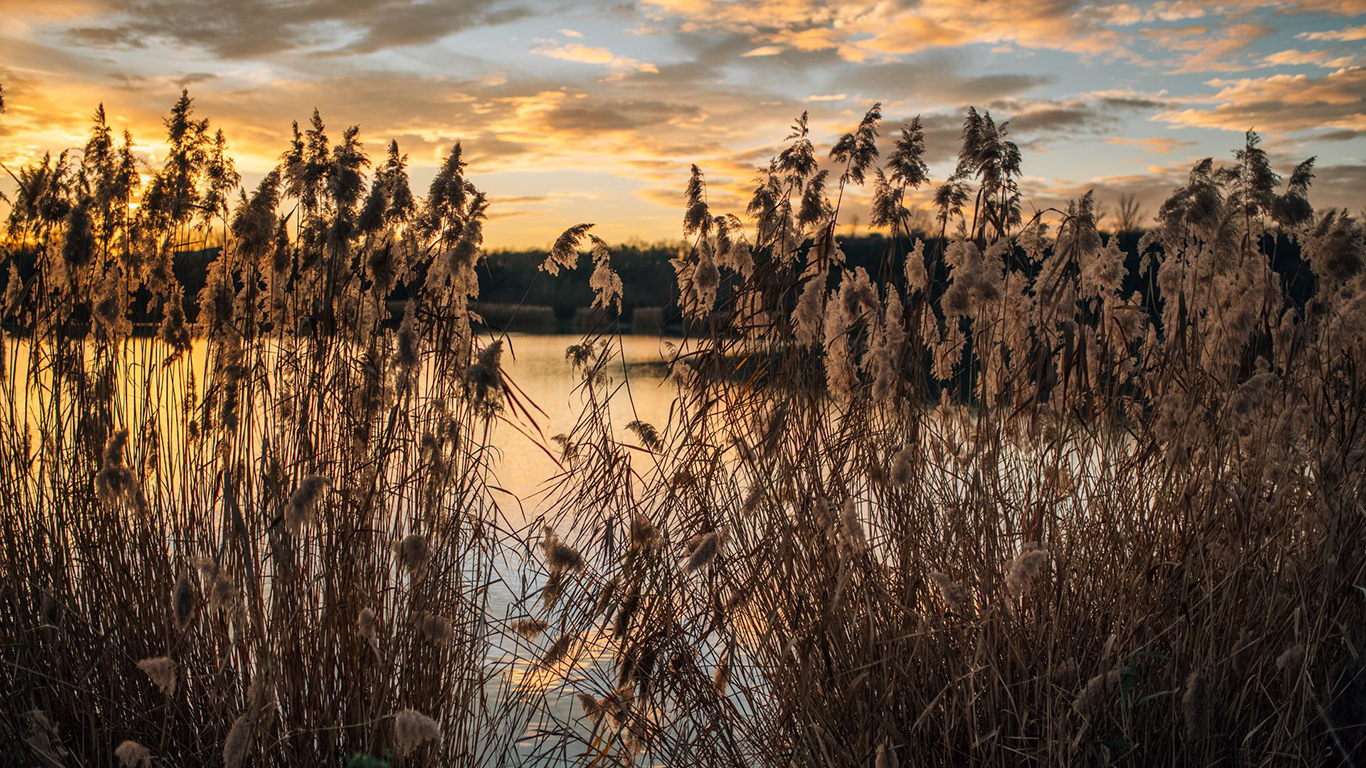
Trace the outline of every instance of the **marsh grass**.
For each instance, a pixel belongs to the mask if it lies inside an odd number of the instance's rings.
[[[0,469],[4,522],[0,548],[0,732],[20,764],[339,765],[352,758],[401,764],[901,765],[1356,764],[1364,757],[1362,439],[1366,266],[1360,222],[1307,206],[1312,161],[1280,183],[1252,133],[1229,165],[1200,162],[1141,241],[1140,291],[1125,293],[1125,254],[1099,234],[1092,198],[1025,216],[1019,150],[989,114],[968,111],[957,170],[932,192],[940,237],[927,247],[907,200],[929,181],[918,120],[883,142],[877,106],[820,159],[803,116],[758,183],[745,217],[711,211],[702,170],[694,166],[683,197],[688,248],[675,261],[682,318],[666,385],[677,394],[666,423],[646,424],[634,410],[619,326],[623,285],[591,223],[570,227],[549,252],[544,271],[572,270],[587,250],[595,298],[567,352],[582,407],[574,427],[544,443],[557,462],[533,521],[514,527],[498,511],[490,434],[499,425],[534,426],[538,412],[501,368],[505,339],[472,332],[486,198],[469,182],[457,143],[421,201],[412,195],[398,145],[372,166],[353,127],[334,145],[317,113],[252,195],[242,194],[223,141],[182,97],[167,120],[168,152],[134,209],[131,141],[116,145],[100,111],[79,165],[67,154],[19,172],[9,248],[36,253],[37,268],[23,275],[9,251]],[[847,266],[835,237],[846,190],[867,183],[890,247],[877,274]],[[184,297],[169,268],[172,252],[211,230],[225,245],[198,297]],[[1308,303],[1293,301],[1265,245],[1293,235],[1319,282]],[[127,305],[137,295],[163,318],[156,339],[132,336]],[[495,586],[514,595],[506,616],[489,603]]]
[[[611,333],[584,338],[580,356],[584,414],[570,435],[549,521],[585,564],[543,617],[581,635],[609,635],[616,671],[569,679],[592,726],[581,763],[645,760],[666,765],[837,765],[1358,764],[1363,757],[1362,599],[1362,297],[1366,295],[1361,224],[1336,211],[1315,215],[1305,202],[1313,161],[1301,164],[1281,187],[1253,133],[1230,165],[1198,164],[1141,241],[1140,292],[1124,293],[1125,254],[1097,231],[1092,197],[1023,217],[1019,151],[989,115],[968,111],[958,169],[934,194],[943,239],[934,249],[910,238],[904,198],[927,180],[918,122],[904,127],[880,168],[877,107],[820,162],[801,119],[755,189],[748,226],[708,209],[703,174],[694,166],[684,208],[692,252],[676,261],[684,314],[702,331],[680,343],[671,368],[678,399],[670,418],[636,442],[619,440],[603,401],[625,383],[600,376],[616,344]],[[846,187],[872,179],[876,223],[892,230],[892,246],[877,278],[845,265],[834,236]],[[1308,304],[1294,302],[1263,245],[1292,235],[1320,282]]]
[[[130,180],[115,161],[101,112],[78,169],[67,162],[64,186],[24,172],[10,227],[17,246],[37,252],[37,269],[20,280],[12,260],[4,319],[24,333],[7,337],[0,481],[4,488],[2,728],[7,759],[26,764],[110,764],[151,757],[155,765],[342,764],[353,754],[398,755],[409,763],[483,764],[501,759],[521,730],[491,650],[499,630],[489,623],[489,589],[507,530],[490,493],[489,429],[502,408],[516,405],[499,376],[498,346],[482,347],[469,326],[485,199],[467,179],[457,144],[421,207],[408,191],[404,158],[393,144],[366,194],[363,171],[369,164],[351,128],[333,145],[318,115],[254,193],[229,206],[237,176],[184,96],[167,121],[169,155],[132,210]],[[168,264],[177,244],[208,228],[219,228],[225,241],[189,324]],[[141,291],[164,318],[157,338],[134,337],[121,309]],[[400,323],[391,322],[386,300],[401,281],[409,297]]]

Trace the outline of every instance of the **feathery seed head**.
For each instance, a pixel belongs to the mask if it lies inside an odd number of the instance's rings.
[[[720,531],[712,531],[694,536],[686,545],[687,555],[685,570],[689,572],[694,572],[705,568],[713,562],[719,553],[722,545]]]
[[[583,566],[582,556],[577,550],[564,543],[555,536],[551,536],[542,541],[542,547],[547,563],[552,571],[561,572],[575,572],[581,570]]]
[[[118,759],[120,768],[149,768],[151,764],[151,758],[149,749],[136,741],[126,740],[115,749],[114,755]]]
[[[937,587],[941,595],[950,609],[960,613],[964,612],[968,606],[969,592],[946,574],[938,571],[934,571],[928,574],[930,579]]]
[[[845,538],[852,552],[861,553],[867,550],[868,544],[862,523],[858,517],[857,508],[854,500],[851,496],[843,505],[841,520]]]
[[[433,614],[427,614],[421,621],[421,632],[431,643],[439,645],[447,643],[454,637],[454,630],[450,621],[444,617]]]
[[[657,548],[659,543],[659,536],[657,528],[646,516],[638,512],[632,518],[630,526],[630,535],[632,546],[645,551],[651,551]]]
[[[379,638],[379,634],[380,628],[378,616],[373,609],[367,607],[361,611],[357,621],[358,632],[362,638],[366,639],[372,646],[377,646]]]
[[[171,658],[163,656],[144,659],[136,664],[166,696],[173,696],[176,686],[176,664]]]
[[[414,533],[407,536],[398,543],[397,550],[399,562],[411,573],[416,573],[422,570],[429,560],[431,553],[430,545],[427,539],[419,534]]]
[[[1119,670],[1113,670],[1091,677],[1073,701],[1073,707],[1079,714],[1088,715],[1099,712],[1112,700],[1119,687],[1121,676]]]
[[[554,641],[546,650],[540,660],[541,667],[551,667],[569,655],[571,649],[573,645],[574,637],[570,634],[565,634]]]
[[[188,574],[182,573],[177,580],[172,590],[172,608],[178,630],[182,632],[186,630],[193,618],[194,612],[197,606],[197,594]]]
[[[297,534],[305,524],[313,520],[313,510],[323,488],[329,485],[329,481],[324,477],[317,475],[308,475],[303,478],[298,487],[292,494],[287,504],[285,519],[286,525],[293,533]]]
[[[405,757],[418,747],[430,741],[437,741],[440,737],[440,726],[435,720],[412,709],[405,709],[394,715],[394,734],[395,748],[399,755]]]
[[[528,640],[532,639],[544,632],[548,627],[548,623],[542,620],[533,618],[529,618],[512,622],[509,626],[510,630],[520,636]]]
[[[1182,698],[1183,719],[1187,734],[1190,738],[1199,738],[1204,734],[1207,728],[1209,716],[1209,695],[1207,679],[1201,669],[1196,669],[1190,673],[1185,683]]]
[[[1006,581],[1006,589],[1008,594],[1013,597],[1019,597],[1035,578],[1047,562],[1049,554],[1047,549],[1037,544],[1032,543],[1024,545],[1011,564]]]
[[[582,712],[585,718],[589,719],[595,726],[600,722],[604,713],[604,706],[593,696],[584,692],[578,692],[577,697]]]

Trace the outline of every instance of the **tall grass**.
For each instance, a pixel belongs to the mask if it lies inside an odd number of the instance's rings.
[[[1363,664],[1362,353],[1363,227],[1336,210],[1315,216],[1305,200],[1312,160],[1280,185],[1253,133],[1228,167],[1200,162],[1140,243],[1142,291],[1123,293],[1125,255],[1098,233],[1092,199],[1023,217],[1018,150],[990,115],[968,112],[957,171],[933,192],[946,242],[934,250],[904,238],[877,276],[845,267],[833,235],[847,188],[871,179],[876,223],[904,235],[905,197],[927,180],[918,121],[904,127],[880,168],[877,108],[837,143],[823,169],[801,120],[756,188],[747,224],[709,209],[699,168],[685,193],[692,252],[676,264],[685,310],[708,331],[681,343],[672,365],[678,401],[668,425],[635,425],[640,440],[621,442],[602,403],[613,386],[599,376],[612,337],[584,340],[585,415],[567,441],[567,470],[556,492],[552,524],[585,561],[549,616],[574,637],[607,636],[615,671],[574,682],[596,727],[583,746],[585,764],[638,759],[671,765],[1359,764],[1366,752]],[[1267,250],[1278,232],[1295,236],[1319,282],[1307,306],[1292,303]]]
[[[486,199],[467,179],[457,144],[421,201],[412,195],[397,144],[372,169],[352,128],[334,145],[317,114],[254,193],[229,203],[238,180],[223,146],[184,96],[167,119],[169,152],[133,209],[132,151],[115,145],[101,113],[78,166],[68,155],[19,171],[10,247],[37,252],[37,268],[23,275],[11,254],[4,346],[0,632],[0,729],[16,764],[364,764],[794,765],[1358,764],[1366,754],[1362,505],[1366,259],[1360,222],[1307,205],[1312,161],[1281,183],[1252,133],[1229,165],[1200,162],[1142,239],[1138,274],[1100,233],[1089,194],[1063,210],[1024,211],[1020,152],[990,115],[968,111],[957,170],[932,192],[940,238],[925,244],[907,201],[930,181],[918,119],[884,141],[876,107],[821,160],[802,117],[760,180],[744,217],[712,211],[696,166],[683,196],[690,249],[675,260],[683,327],[666,384],[678,393],[667,424],[645,424],[632,412],[618,328],[623,286],[606,245],[580,224],[557,240],[543,267],[552,277],[591,251],[594,304],[576,321],[588,331],[566,351],[584,404],[575,427],[546,446],[559,458],[537,521],[515,531],[495,504],[490,435],[502,417],[533,413],[500,366],[501,341],[471,332]],[[849,191],[867,183],[891,249],[877,274],[846,266],[835,235]],[[168,267],[171,253],[214,230],[225,246],[190,314]],[[1278,235],[1293,235],[1318,281],[1308,303],[1295,301],[1276,266]],[[163,319],[155,339],[132,334],[131,302],[152,305]],[[489,603],[498,585],[515,596],[507,617]],[[501,564],[520,557],[528,571],[503,585]],[[396,290],[409,297],[399,320],[387,308]]]
[[[376,172],[366,198],[355,128],[332,146],[317,115],[274,171],[231,212],[219,186],[235,186],[236,176],[184,96],[168,121],[170,155],[131,211],[131,178],[113,161],[101,113],[78,170],[22,175],[10,232],[39,255],[36,270],[23,281],[12,265],[4,318],[18,333],[4,337],[3,440],[0,475],[4,498],[0,733],[15,764],[114,764],[116,746],[127,740],[162,764],[340,764],[355,754],[403,753],[431,762],[479,764],[501,757],[521,729],[498,690],[505,677],[488,659],[499,628],[488,623],[489,586],[506,534],[490,492],[489,425],[506,403],[497,344],[481,346],[470,330],[469,302],[485,199],[465,177],[457,144],[421,207],[413,200],[396,145]],[[197,322],[189,327],[168,262],[177,245],[216,225],[227,243],[198,299]],[[158,337],[133,336],[124,313],[131,298],[160,307]],[[389,324],[385,300],[398,280],[411,289],[401,324]]]

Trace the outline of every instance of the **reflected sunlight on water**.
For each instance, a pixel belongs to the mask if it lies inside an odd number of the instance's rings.
[[[520,407],[509,407],[491,430],[490,443],[494,451],[495,498],[512,530],[523,529],[546,509],[548,493],[560,472],[554,435],[571,432],[584,408],[583,378],[566,359],[566,348],[581,341],[576,335],[507,335],[501,364]],[[532,735],[543,729],[570,728],[605,753],[617,747],[610,733],[595,734],[592,723],[580,716],[576,691],[615,688],[614,644],[610,633],[599,629],[574,639],[564,656],[548,665],[538,662],[559,636],[553,626],[531,641],[512,635],[493,635],[486,662],[504,673],[484,690],[492,706],[510,702],[523,709],[526,736],[517,744],[520,764],[534,764]],[[171,479],[182,476],[190,455],[172,447],[187,444],[183,426],[199,414],[185,414],[186,406],[198,408],[203,397],[209,361],[207,344],[196,340],[187,354],[194,380],[161,374],[167,348],[158,340],[140,336],[117,348],[113,366],[101,369],[96,358],[112,348],[85,347],[85,371],[108,370],[105,381],[88,380],[87,385],[110,388],[117,423],[133,428],[151,422],[165,441],[156,489],[173,497],[181,487]],[[637,446],[640,440],[624,425],[639,419],[664,431],[676,393],[665,381],[668,341],[656,336],[614,337],[612,355],[605,369],[613,432],[622,441]],[[36,428],[43,419],[43,409],[53,407],[51,359],[45,347],[35,350],[26,339],[6,338],[9,375],[16,385],[1,390],[14,398],[0,404],[0,421]],[[538,603],[544,577],[531,569],[515,543],[498,557],[489,587],[488,617],[493,620],[528,614],[523,595]],[[265,430],[265,399],[251,403],[252,428]],[[286,352],[278,342],[267,342],[263,370],[275,370],[274,358]],[[214,514],[213,503],[203,498],[208,514]],[[194,506],[195,500],[179,498],[175,502]]]
[[[529,423],[519,412],[506,414],[514,423],[497,425],[492,442],[500,455],[494,466],[499,483],[515,500],[504,495],[498,500],[514,525],[533,515],[548,482],[559,473],[552,436],[570,431],[582,409],[581,380],[565,357],[565,348],[579,341],[575,336],[533,335],[510,334],[502,363],[507,375],[538,409],[530,409],[537,423]],[[616,358],[606,369],[614,386],[611,408],[617,437],[633,443],[638,442],[624,426],[637,418],[661,428],[668,419],[675,392],[664,384],[664,365],[670,353],[665,349],[666,340],[653,336],[622,336]],[[629,382],[629,391],[616,385]]]

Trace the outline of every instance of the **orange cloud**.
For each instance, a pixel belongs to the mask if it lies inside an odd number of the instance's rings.
[[[654,64],[616,55],[606,48],[588,46],[576,43],[557,45],[551,42],[544,42],[530,49],[530,53],[572,62],[603,65],[620,70],[631,70],[648,73],[657,73],[658,69]]]
[[[1301,39],[1316,41],[1355,41],[1366,40],[1366,26],[1358,26],[1337,30],[1301,33],[1297,37]]]
[[[1352,67],[1334,71],[1321,78],[1302,75],[1276,75],[1268,77],[1209,81],[1211,85],[1221,90],[1202,101],[1214,104],[1212,109],[1192,108],[1162,112],[1154,118],[1175,125],[1217,128],[1240,131],[1255,127],[1270,132],[1281,132],[1328,128],[1366,132],[1366,68]]]
[[[1193,146],[1194,142],[1184,141],[1172,138],[1133,138],[1113,137],[1107,140],[1108,143],[1138,147],[1147,152],[1166,155],[1178,148]]]
[[[685,29],[726,28],[751,34],[756,42],[779,45],[802,51],[834,50],[845,60],[857,62],[873,56],[896,56],[942,47],[955,47],[970,42],[1010,43],[1026,48],[1054,49],[1111,57],[1130,57],[1121,37],[1100,25],[1101,17],[1087,6],[1065,0],[1042,0],[1030,4],[960,0],[923,0],[913,6],[882,0],[853,0],[849,2],[810,0],[644,0],[657,14],[683,17]]]
[[[1310,65],[1333,69],[1349,66],[1353,63],[1354,58],[1350,56],[1335,56],[1327,51],[1317,50],[1312,51],[1290,50],[1285,50],[1267,56],[1264,60],[1268,66],[1295,66]]]
[[[1241,24],[1223,28],[1219,37],[1211,38],[1207,27],[1199,26],[1146,30],[1145,35],[1169,50],[1189,53],[1173,72],[1177,74],[1212,71],[1234,71],[1244,69],[1242,65],[1230,60],[1229,57],[1241,52],[1254,42],[1272,33],[1271,29],[1256,24]]]

